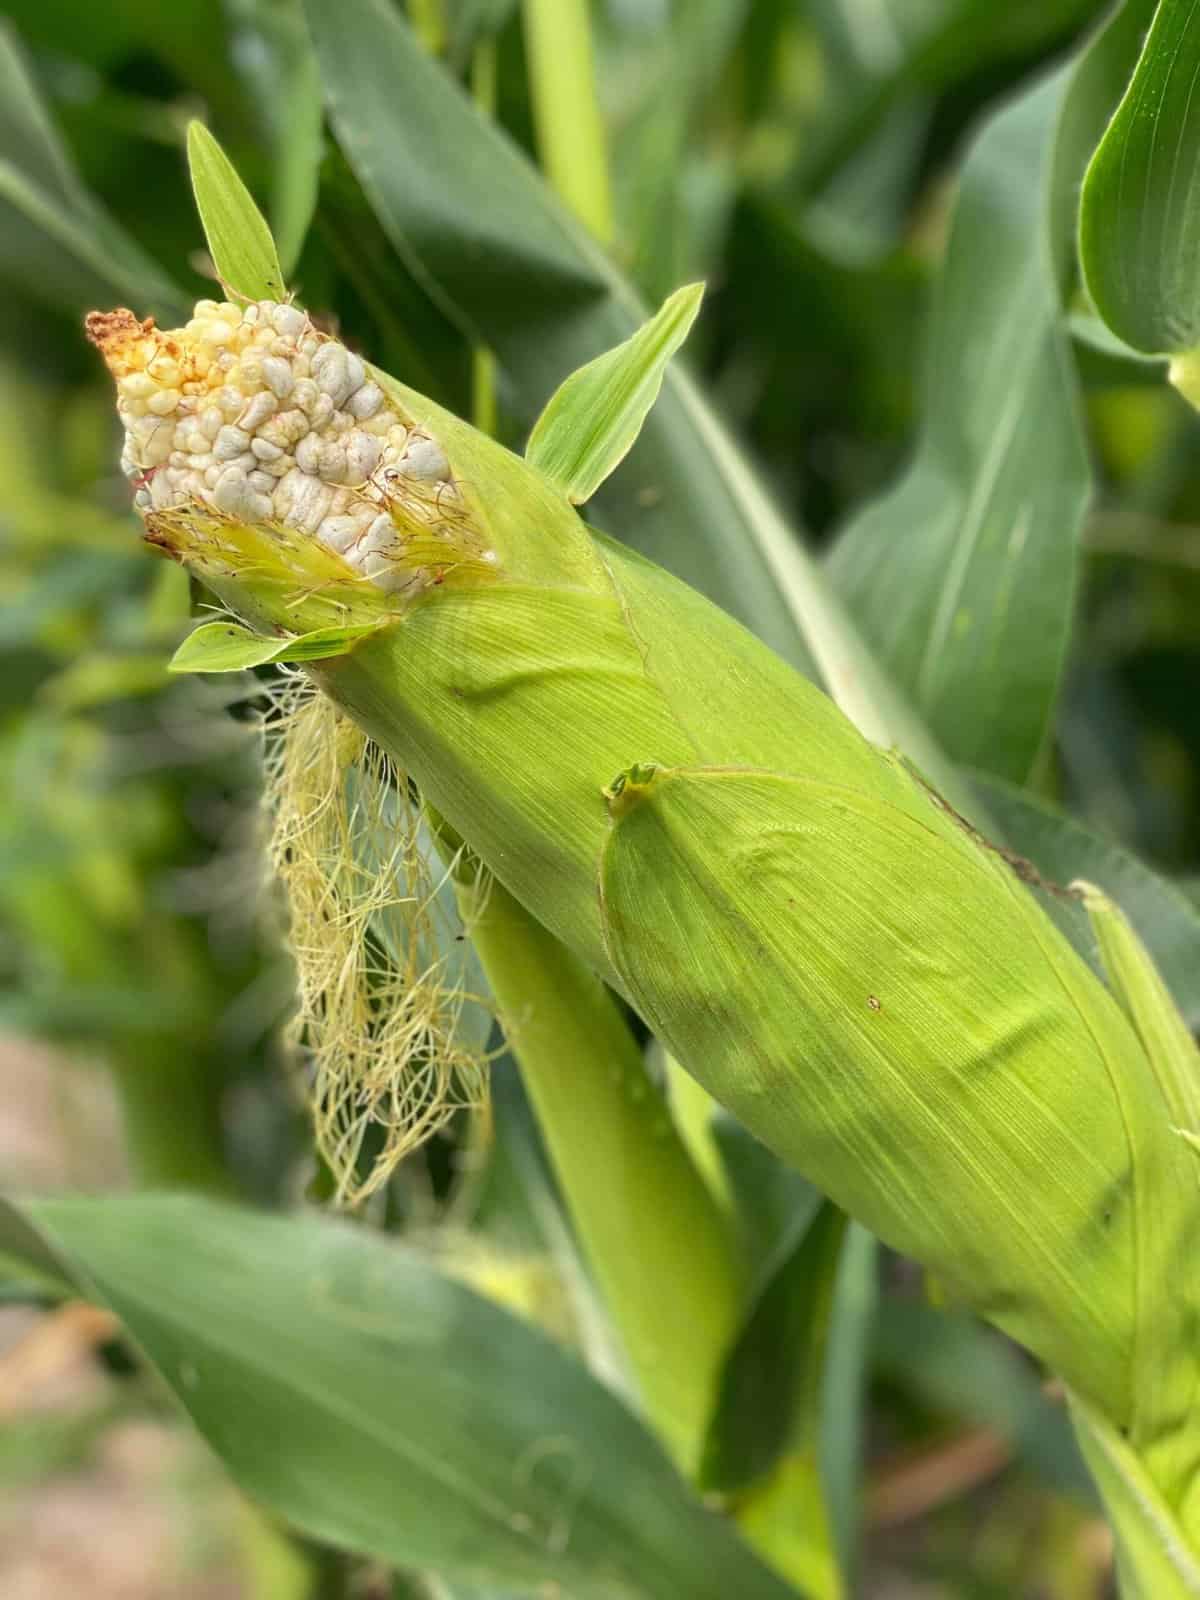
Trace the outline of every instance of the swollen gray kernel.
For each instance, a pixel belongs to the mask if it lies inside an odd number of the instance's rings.
[[[269,312],[269,318],[276,331],[281,335],[293,341],[299,338],[306,324],[307,319],[301,311],[294,307],[286,305],[274,305]]]
[[[396,470],[407,476],[423,481],[439,481],[448,478],[450,469],[448,460],[438,444],[428,437],[419,436],[410,439],[403,455],[396,465]]]
[[[323,542],[340,554],[344,554],[362,537],[364,530],[364,521],[361,515],[344,515],[327,515],[323,520],[319,530],[319,535]]]
[[[216,460],[228,462],[248,451],[251,441],[251,434],[234,425],[226,425],[221,428],[213,444],[212,454]]]
[[[268,390],[259,392],[253,396],[237,420],[237,426],[253,436],[259,426],[275,413],[277,406],[276,398],[272,392]]]
[[[389,514],[383,513],[374,519],[360,544],[360,550],[363,556],[376,554],[389,548],[396,543],[397,531]]]
[[[335,344],[327,344],[317,351],[312,360],[312,375],[319,388],[327,395],[335,408],[340,406],[348,397],[355,385],[351,381],[348,353],[343,347]]]
[[[351,394],[345,407],[356,420],[364,421],[376,415],[385,402],[382,389],[372,381],[363,383],[359,389]]]
[[[143,513],[198,500],[230,516],[252,522],[275,521],[314,535],[363,574],[389,590],[410,587],[421,578],[396,566],[406,539],[387,508],[393,497],[404,496],[406,520],[426,521],[434,534],[443,531],[441,503],[457,493],[447,457],[437,441],[409,427],[360,358],[315,328],[297,307],[265,301],[244,307],[202,300],[184,331],[162,335],[134,323],[134,341],[117,362],[118,406],[126,431],[121,467],[136,483],[135,504]]]
[[[382,443],[377,439],[358,430],[348,433],[345,444],[346,464],[346,481],[352,484],[362,484],[368,480],[379,464],[382,454]]]
[[[264,358],[262,362],[263,378],[276,398],[282,400],[290,395],[294,387],[295,379],[290,366],[287,361],[278,356],[271,355]]]

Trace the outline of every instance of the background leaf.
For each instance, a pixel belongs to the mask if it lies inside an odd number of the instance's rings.
[[[996,818],[1013,848],[1031,860],[1045,878],[1064,887],[1080,877],[1101,887],[1122,907],[1151,953],[1186,1020],[1193,1029],[1200,1029],[1200,909],[1184,892],[1118,844],[1029,793],[981,775],[976,778],[990,814]],[[1059,904],[1060,914],[1069,916],[1079,945],[1092,952],[1095,943],[1082,908]]]
[[[1173,353],[1189,351],[1200,344],[1200,165],[1195,154],[1200,138],[1200,98],[1195,94],[1200,72],[1200,39],[1193,0],[1161,0],[1132,81],[1089,167],[1084,184],[1080,217],[1080,252],[1088,289],[1098,310],[1114,333],[1140,351]]]
[[[28,1203],[26,1212],[82,1277],[116,1311],[244,1488],[313,1537],[405,1566],[432,1568],[453,1580],[530,1592],[553,1582],[581,1600],[627,1597],[782,1600],[789,1591],[760,1566],[729,1529],[692,1499],[660,1451],[628,1413],[572,1360],[529,1327],[440,1274],[416,1254],[360,1229],[310,1218],[272,1219],[190,1198],[147,1194],[99,1199],[65,1198]]]
[[[1060,321],[1061,247],[1051,234],[1049,204],[1056,127],[1067,79],[1060,74],[996,117],[981,136],[966,164],[934,316],[924,428],[916,459],[898,487],[855,518],[835,545],[829,570],[866,631],[952,757],[1020,782],[1029,775],[1049,725],[1068,640],[1075,586],[1076,537],[1091,487],[1076,386]]]
[[[323,113],[319,78],[299,0],[225,0],[234,23],[231,55],[251,90],[252,104],[260,115],[271,143],[271,182],[269,211],[272,231],[285,278],[295,268],[316,205],[323,148]]]
[[[65,301],[79,311],[119,298],[131,300],[172,320],[187,304],[166,276],[102,209],[81,184],[55,132],[11,30],[0,23],[0,273],[56,304]]]

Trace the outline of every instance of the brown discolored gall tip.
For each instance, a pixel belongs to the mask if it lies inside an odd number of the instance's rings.
[[[130,354],[148,338],[155,339],[155,320],[152,315],[141,320],[128,308],[118,308],[111,311],[92,311],[87,314],[84,324],[87,337],[100,351],[111,371],[117,374],[137,363],[130,360]]]

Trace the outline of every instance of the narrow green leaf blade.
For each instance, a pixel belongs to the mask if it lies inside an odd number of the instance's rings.
[[[769,1473],[798,1427],[814,1436],[813,1410],[819,1389],[819,1374],[838,1255],[846,1218],[827,1200],[813,1215],[802,1215],[760,1284],[727,1359],[705,1449],[701,1480],[705,1488],[727,1493],[742,1489]]]
[[[209,130],[196,119],[189,124],[187,138],[189,165],[196,202],[214,264],[228,290],[251,299],[283,300],[286,290],[284,276],[269,227],[231,162]]]
[[[706,1445],[701,1480],[707,1489],[741,1496],[736,1515],[748,1537],[773,1565],[818,1600],[838,1600],[844,1590],[821,1473],[822,1390],[834,1294],[847,1218],[827,1200],[813,1217],[803,1218],[761,1285],[726,1362]]]
[[[1181,353],[1200,345],[1200,97],[1200,32],[1194,0],[1161,0],[1129,87],[1088,168],[1082,192],[1080,219],[1080,254],[1087,287],[1105,323],[1126,343],[1144,352]]]
[[[245,670],[274,660],[284,641],[262,636],[238,624],[221,622],[202,625],[189,634],[176,651],[169,664],[169,670],[174,673],[210,673]]]
[[[587,501],[630,451],[660,391],[668,362],[683,344],[700,309],[705,286],[696,283],[677,290],[630,339],[575,371],[561,384],[535,423],[526,448],[526,458],[559,485],[575,505]]]
[[[243,670],[272,662],[299,662],[325,659],[345,654],[375,629],[375,625],[335,626],[284,639],[260,635],[236,623],[214,622],[197,627],[181,644],[169,664],[169,670],[176,673],[213,673]]]
[[[579,1600],[705,1600],[785,1600],[789,1592],[685,1489],[656,1445],[619,1403],[575,1362],[533,1329],[441,1274],[420,1256],[368,1231],[312,1217],[270,1218],[186,1196],[145,1195],[39,1200],[24,1208],[53,1244],[119,1315],[244,1489],[312,1537],[405,1567],[428,1569],[455,1581],[528,1593],[556,1586]]]

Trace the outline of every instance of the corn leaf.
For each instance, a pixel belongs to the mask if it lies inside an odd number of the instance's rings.
[[[622,84],[621,105],[608,105],[608,128],[621,257],[631,278],[654,303],[663,298],[678,284],[701,275],[712,265],[716,245],[736,198],[737,168],[720,142],[698,135],[736,50],[750,51],[757,29],[747,26],[748,0],[691,0],[687,7],[668,7],[653,29],[635,12],[614,7],[593,8],[601,82]]]
[[[86,192],[61,144],[11,30],[0,25],[0,273],[55,305],[65,304],[81,311],[117,295],[173,319],[187,306],[179,290]]]
[[[832,1535],[842,1571],[853,1594],[861,1555],[862,1485],[865,1458],[871,1343],[880,1308],[878,1240],[853,1220],[846,1231],[835,1284],[822,1401],[820,1461]]]
[[[924,430],[915,462],[898,487],[855,519],[833,550],[830,571],[867,634],[953,757],[1019,782],[1031,771],[1052,714],[1070,629],[1075,583],[1076,539],[1091,487],[1077,395],[1060,320],[1059,270],[1046,222],[1054,142],[1067,77],[1062,75],[1025,96],[988,125],[966,164],[934,320]]]
[[[293,271],[310,224],[317,198],[323,142],[323,116],[316,63],[298,2],[281,5],[274,0],[226,0],[226,9],[241,31],[232,56],[250,91],[250,103],[258,113],[271,144],[272,172],[269,210],[272,230],[284,274]]]
[[[1150,352],[1184,353],[1200,345],[1200,207],[1200,98],[1195,94],[1200,72],[1200,39],[1193,0],[1162,0],[1126,93],[1088,169],[1083,189],[1080,217],[1080,251],[1087,287],[1099,312],[1113,332],[1134,348]]]
[[[209,130],[195,119],[188,126],[188,158],[195,199],[215,266],[228,290],[251,299],[283,300],[286,290],[284,275],[269,227],[231,162]]]
[[[182,643],[169,664],[170,671],[180,673],[237,671],[269,663],[312,661],[343,655],[374,630],[374,624],[324,628],[286,639],[263,636],[236,623],[214,622],[197,627]]]
[[[1079,412],[1079,393],[1062,324],[1062,303],[1072,270],[1076,197],[1082,170],[1132,67],[1151,0],[1129,0],[1072,66],[1024,95],[987,124],[966,163],[932,323],[925,422],[914,463],[897,487],[853,520],[833,550],[829,571],[870,640],[951,757],[1015,782],[1027,778],[1054,713],[1073,614],[1079,530],[1091,491],[1091,476]]]
[[[559,485],[575,505],[587,501],[630,451],[660,391],[668,362],[683,344],[700,309],[704,285],[696,284],[676,291],[630,339],[571,374],[556,391],[534,425],[526,449],[526,459]]]
[[[844,1592],[821,1472],[821,1407],[832,1307],[847,1218],[827,1201],[812,1218],[803,1218],[760,1286],[726,1362],[706,1445],[701,1482],[706,1489],[737,1496],[736,1518],[757,1549],[777,1568],[817,1600],[837,1600]]]
[[[615,1399],[539,1333],[435,1270],[417,1254],[367,1231],[314,1218],[275,1219],[191,1198],[147,1195],[98,1199],[68,1197],[29,1203],[23,1210],[94,1295],[114,1309],[240,1484],[266,1507],[321,1541],[470,1584],[529,1592],[555,1585],[580,1600],[728,1600],[782,1600],[790,1592],[689,1495],[655,1444]]]
[[[1032,862],[1046,880],[1064,887],[1080,877],[1099,884],[1121,905],[1154,958],[1184,1017],[1194,1029],[1200,1029],[1200,907],[1178,886],[1148,867],[1131,852],[1034,796],[995,779],[976,778],[989,813],[995,817],[1011,847]],[[1060,900],[1055,903],[1068,922],[1076,946],[1089,955],[1096,944],[1082,909]]]
[[[821,43],[826,85],[820,112],[798,152],[799,174],[810,188],[828,177],[878,128],[893,108],[919,94],[935,91],[984,62],[998,63],[1047,46],[1096,12],[1094,0],[1041,0],[1035,5],[996,5],[993,0],[925,0],[919,5],[893,6],[868,19],[855,0],[812,0],[809,10]]]
[[[702,1469],[702,1487],[727,1494],[745,1488],[770,1473],[793,1433],[797,1414],[809,1421],[816,1403],[832,1285],[845,1219],[826,1201],[815,1213],[801,1214],[753,1297],[722,1374],[721,1389],[710,1425]]]

